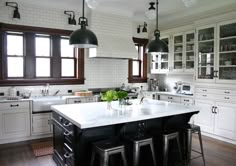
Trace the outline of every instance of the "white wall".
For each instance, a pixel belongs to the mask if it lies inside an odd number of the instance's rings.
[[[51,86],[51,94],[58,89],[61,89],[61,93],[67,93],[67,89],[77,90],[91,88],[114,87],[121,86],[122,83],[128,84],[128,60],[100,59],[90,59],[86,54],[85,63],[85,76],[86,80],[84,85],[56,86]],[[35,6],[30,6],[21,2],[16,0],[19,5],[19,11],[21,15],[21,20],[16,20],[12,18],[13,8],[5,6],[5,1],[0,1],[0,22],[11,24],[15,24],[33,26],[52,28],[61,29],[74,30],[79,28],[79,26],[71,26],[67,24],[67,17],[62,9],[46,8],[42,8]],[[33,91],[34,95],[40,94],[40,90],[42,89],[42,86],[32,87],[15,87],[21,91]],[[122,31],[122,24],[118,27],[115,25],[119,30],[112,29],[118,34],[126,35],[127,32]],[[9,87],[0,87],[0,92],[4,92],[7,94]],[[115,27],[112,24],[116,24],[118,23],[113,21],[112,16],[110,22],[104,22],[104,24],[111,24],[110,26]],[[79,17],[79,13],[76,13],[76,21]],[[119,19],[123,19],[128,20],[124,17],[119,17]],[[127,34],[129,37],[133,34]],[[129,31],[132,33],[132,29]],[[64,9],[69,10],[71,9]]]

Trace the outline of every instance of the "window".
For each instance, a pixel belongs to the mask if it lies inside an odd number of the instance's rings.
[[[44,36],[36,35],[35,38],[35,47],[36,65],[36,77],[49,77],[51,76],[50,71],[50,62],[51,54],[50,49],[51,51],[50,40],[50,36]]]
[[[7,72],[7,77],[10,78],[23,78],[24,74],[23,69],[24,69],[23,65],[24,63],[23,46],[23,34],[19,33],[7,33]]]
[[[8,24],[0,23],[0,84],[9,86],[10,85],[40,85],[48,83],[53,84],[84,84],[84,49],[78,49],[72,48],[69,44],[69,36],[72,31],[35,27]]]
[[[146,39],[133,38],[134,43],[137,51],[137,58],[131,59],[129,61],[129,83],[138,83],[147,82],[147,56],[145,52],[147,42],[149,41]]]
[[[75,77],[75,72],[74,67],[75,69],[75,63],[74,48],[70,45],[69,44],[69,39],[67,38],[61,38],[61,76],[64,77]]]

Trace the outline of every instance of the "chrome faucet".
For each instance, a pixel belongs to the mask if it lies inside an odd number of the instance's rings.
[[[61,90],[57,90],[53,95],[54,96],[56,96],[60,91]]]
[[[44,85],[44,87],[41,91],[42,95],[44,96],[48,96],[49,94],[49,88],[50,86],[48,82],[45,87]]]
[[[142,104],[145,97],[145,95],[143,93],[143,86],[141,86],[139,93],[140,98],[141,96],[139,104]]]

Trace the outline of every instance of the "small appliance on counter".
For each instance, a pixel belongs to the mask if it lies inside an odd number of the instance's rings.
[[[174,88],[176,92],[176,93],[180,94],[189,95],[193,95],[193,87],[190,83],[186,83],[182,82],[178,81],[180,82],[175,82],[175,84]]]
[[[158,85],[158,80],[154,78],[150,79],[148,79],[148,91],[158,91],[159,90]]]

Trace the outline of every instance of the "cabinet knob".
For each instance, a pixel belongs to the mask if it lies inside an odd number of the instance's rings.
[[[76,100],[78,101],[74,101],[74,103],[81,103],[81,100]]]
[[[189,100],[184,99],[184,101],[189,102]]]

